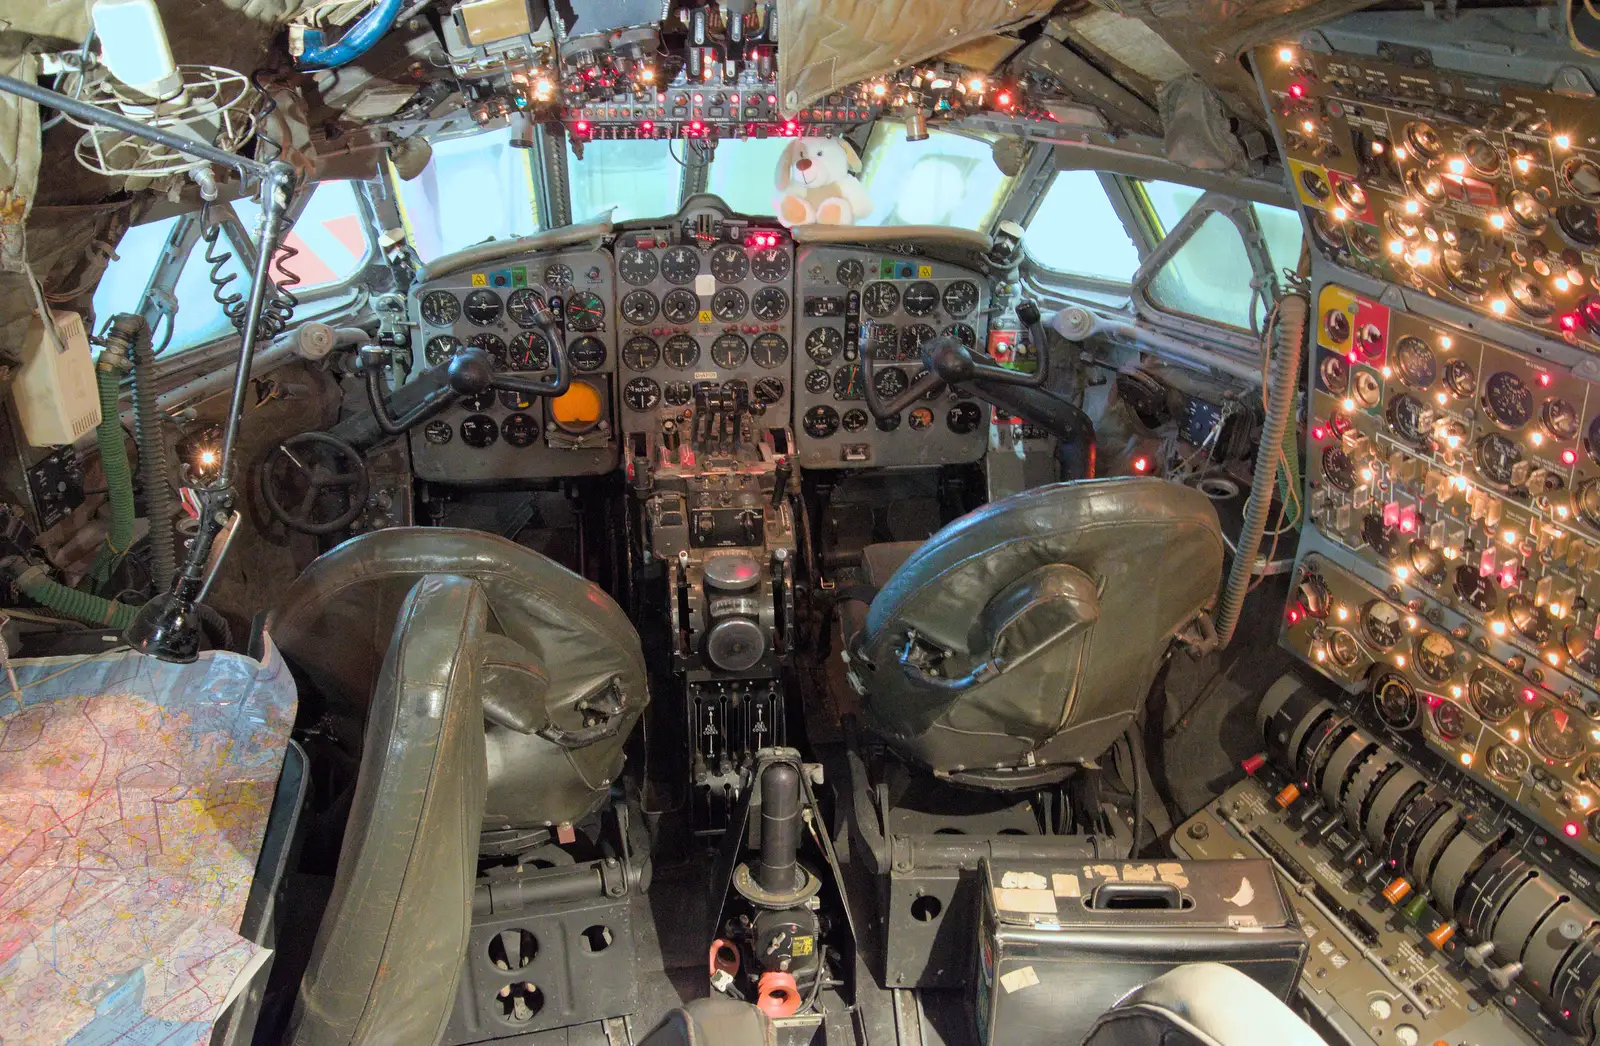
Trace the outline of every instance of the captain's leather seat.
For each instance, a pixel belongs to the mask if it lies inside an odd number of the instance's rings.
[[[396,627],[396,611],[409,590],[423,575],[438,574],[472,579],[483,588],[489,607],[489,636],[474,672],[473,692],[482,704],[488,772],[487,800],[482,816],[484,852],[513,851],[528,830],[573,823],[596,810],[606,799],[624,761],[624,743],[649,700],[645,664],[637,632],[625,613],[602,589],[541,554],[498,536],[464,529],[415,527],[376,531],[342,543],[313,562],[292,585],[268,619],[267,628],[285,656],[322,700],[333,734],[344,739],[359,737],[380,665]]]
[[[439,1041],[450,1016],[470,926],[470,912],[477,867],[478,819],[486,795],[484,746],[476,667],[488,636],[488,601],[482,585],[461,577],[431,574],[416,581],[403,596],[372,692],[359,775],[340,853],[336,879],[296,1001],[290,1029],[291,1046],[367,1046],[403,1042],[428,1046]]]
[[[876,591],[864,613],[846,603],[843,613],[851,680],[864,698],[866,722],[903,756],[947,779],[993,788],[1033,787],[1059,779],[1105,750],[1134,718],[1174,637],[1192,626],[1216,597],[1221,579],[1224,546],[1214,506],[1196,489],[1154,478],[1134,477],[1051,484],[994,502],[951,523],[921,545],[872,545],[863,552],[865,581]]]
[[[1098,1019],[1081,1046],[1326,1046],[1326,1042],[1274,995],[1241,971],[1221,964],[1203,963],[1177,967],[1129,994]]]

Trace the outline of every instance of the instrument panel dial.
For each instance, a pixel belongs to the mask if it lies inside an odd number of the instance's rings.
[[[565,264],[553,264],[545,269],[543,279],[546,286],[556,291],[563,292],[570,290],[573,285],[573,270]]]
[[[886,367],[874,371],[873,386],[876,393],[881,399],[889,399],[900,394],[910,385],[904,371],[896,367]]]
[[[520,288],[511,292],[506,301],[506,312],[510,319],[520,327],[529,328],[535,325],[537,312],[543,300],[538,291],[530,288]]]
[[[667,282],[677,285],[685,285],[693,281],[700,271],[700,257],[698,251],[690,246],[674,246],[665,251],[660,260],[660,274]]]
[[[848,287],[858,286],[864,278],[865,272],[863,263],[855,258],[841,260],[836,266],[835,275],[838,282]]]
[[[660,309],[660,302],[653,293],[647,290],[633,290],[624,295],[618,308],[625,321],[638,327],[648,323],[656,317]]]
[[[910,315],[919,317],[928,315],[936,308],[940,300],[940,293],[933,283],[926,281],[916,281],[906,287],[902,296],[902,308]]]
[[[420,300],[419,309],[422,319],[430,325],[438,327],[449,327],[457,321],[461,314],[461,303],[451,292],[440,290],[427,292]]]
[[[840,422],[839,414],[832,406],[818,405],[809,409],[802,418],[802,428],[807,435],[815,439],[824,439],[832,436],[838,429]]]
[[[604,366],[607,356],[606,345],[598,339],[591,337],[582,337],[568,347],[567,353],[570,365],[575,370],[586,372],[596,371]]]
[[[653,281],[659,272],[659,266],[655,253],[646,249],[634,247],[622,251],[617,258],[617,274],[623,281],[633,286],[642,287]]]
[[[956,435],[967,435],[977,430],[983,421],[982,410],[976,403],[962,402],[951,407],[946,416],[946,426]]]
[[[700,350],[698,342],[688,335],[679,334],[668,338],[662,346],[662,357],[669,367],[682,370],[690,368],[699,360]]]
[[[460,432],[463,442],[472,447],[482,449],[494,444],[499,437],[499,428],[494,419],[484,414],[470,414],[460,422]]]
[[[849,433],[856,433],[865,430],[869,421],[869,417],[867,413],[859,408],[852,408],[844,412],[841,421],[842,428]]]
[[[480,288],[469,293],[462,304],[462,311],[469,322],[477,326],[488,326],[498,321],[503,309],[502,301],[498,294],[491,290]]]
[[[789,297],[782,289],[775,287],[767,287],[756,291],[751,300],[751,312],[755,317],[769,322],[781,319],[789,311]]]
[[[710,352],[713,362],[720,368],[727,370],[735,369],[743,364],[748,357],[749,346],[739,334],[726,333],[717,337],[712,344]]]
[[[921,349],[924,344],[937,336],[934,329],[926,323],[911,323],[901,329],[898,350],[898,359],[906,361],[916,360],[920,358]]]
[[[541,371],[549,368],[551,360],[548,342],[541,334],[533,331],[524,331],[513,338],[510,343],[507,355],[508,366],[515,371]]]
[[[1586,749],[1585,732],[1573,711],[1560,706],[1552,705],[1544,708],[1535,715],[1530,725],[1530,738],[1535,748],[1547,758],[1558,763],[1568,763],[1582,755]]]
[[[843,335],[838,329],[830,327],[820,327],[808,332],[805,341],[805,350],[809,358],[818,365],[825,366],[837,357],[843,345]]]
[[[789,253],[784,247],[768,247],[757,251],[750,261],[751,272],[763,283],[775,283],[786,278],[790,272],[791,266]]]
[[[653,339],[645,336],[630,338],[621,349],[622,361],[630,370],[647,371],[655,367],[662,355],[660,348]]]
[[[1533,396],[1531,390],[1520,378],[1508,371],[1498,371],[1490,375],[1484,386],[1483,405],[1490,418],[1502,427],[1514,430],[1525,426],[1533,414]]]
[[[736,287],[723,287],[716,291],[712,299],[712,312],[717,319],[727,322],[738,320],[746,314],[750,302],[744,292]]]
[[[833,373],[832,382],[834,398],[838,400],[863,400],[865,396],[862,369],[859,364],[847,363],[837,368]]]
[[[653,379],[646,377],[637,377],[630,380],[625,386],[623,392],[624,401],[629,408],[637,412],[644,412],[654,409],[661,400],[661,388]]]
[[[507,444],[520,448],[532,446],[539,438],[539,424],[527,413],[516,412],[506,417],[501,425],[501,434]]]
[[[763,406],[770,406],[782,400],[785,389],[784,383],[781,379],[769,376],[760,378],[755,381],[752,392],[755,401]]]
[[[567,320],[569,328],[582,332],[598,331],[603,329],[606,309],[605,304],[599,296],[590,291],[580,291],[571,295],[567,303]]]
[[[424,351],[424,358],[429,365],[438,365],[444,363],[456,354],[461,349],[461,344],[458,339],[450,335],[437,335],[427,341]]]
[[[804,386],[807,391],[813,394],[819,394],[826,393],[832,386],[832,379],[828,371],[821,368],[816,368],[807,372],[804,381]]]
[[[1402,614],[1395,606],[1380,600],[1374,600],[1366,605],[1361,612],[1361,622],[1365,635],[1374,645],[1386,650],[1396,645],[1403,636]]]
[[[731,284],[742,282],[749,272],[749,258],[744,249],[734,244],[722,244],[711,252],[709,263],[711,273],[718,282]]]
[[[1481,666],[1470,675],[1468,686],[1469,698],[1473,707],[1484,719],[1494,723],[1502,723],[1517,710],[1517,684],[1513,679],[1494,669]]]
[[[862,304],[867,314],[876,318],[886,317],[899,308],[901,295],[894,284],[886,282],[876,282],[869,285],[863,293]]]
[[[1431,348],[1419,338],[1408,335],[1399,341],[1395,349],[1395,362],[1402,382],[1414,389],[1425,389],[1431,386],[1437,376],[1437,359]]]
[[[789,360],[789,346],[787,340],[780,334],[768,332],[756,337],[751,345],[751,358],[759,366],[765,369],[771,369],[781,366]]]
[[[942,294],[941,299],[945,312],[953,318],[959,319],[968,315],[977,307],[980,299],[979,288],[970,280],[957,280],[947,285]]]
[[[666,292],[661,301],[661,311],[664,318],[669,322],[676,324],[685,324],[695,320],[699,310],[699,299],[693,292],[680,288]]]

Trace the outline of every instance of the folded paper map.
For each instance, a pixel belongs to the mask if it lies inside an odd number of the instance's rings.
[[[207,1040],[213,1023],[267,955],[238,933],[296,708],[293,681],[275,649],[261,662],[231,653],[207,653],[192,665],[173,665],[127,651],[92,657],[12,661],[16,682],[0,677],[0,1044],[182,1046]]]

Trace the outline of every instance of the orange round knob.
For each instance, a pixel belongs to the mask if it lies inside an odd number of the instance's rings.
[[[1403,877],[1397,877],[1388,884],[1382,891],[1382,897],[1391,904],[1397,904],[1412,893],[1412,887],[1408,880]]]
[[[1276,795],[1275,801],[1280,807],[1286,809],[1299,799],[1301,795],[1299,787],[1293,783],[1289,783]]]
[[[1427,939],[1437,948],[1442,950],[1445,946],[1455,935],[1457,928],[1455,923],[1447,921],[1426,934]]]

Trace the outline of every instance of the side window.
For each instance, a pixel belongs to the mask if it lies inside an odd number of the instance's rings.
[[[1029,222],[1023,238],[1023,247],[1031,263],[1051,272],[1127,284],[1140,264],[1140,253],[1096,172],[1085,170],[1057,171]]]
[[[682,179],[682,162],[675,154],[676,144],[657,140],[591,142],[585,145],[583,159],[579,161],[568,146],[568,173],[573,221],[578,224],[599,217],[609,210],[613,221],[669,214],[677,210]]]
[[[777,164],[786,145],[794,139],[780,137],[763,139],[732,139],[719,142],[708,172],[708,191],[722,198],[736,212],[753,215],[770,215],[774,213],[773,202]]]
[[[118,242],[113,260],[107,266],[92,296],[96,324],[103,325],[113,314],[138,312],[154,265],[179,218],[173,217],[131,227]],[[168,354],[215,340],[232,331],[231,324],[213,295],[209,264],[205,263],[206,242],[199,240],[186,261],[173,291],[178,306],[169,339],[163,322],[154,333],[158,347],[165,340]],[[218,269],[218,279],[231,275],[235,278],[224,293],[248,293],[249,277],[225,233],[218,238],[217,252],[232,256]]]
[[[510,128],[433,143],[433,158],[421,173],[409,181],[393,178],[411,244],[424,263],[490,238],[513,238],[539,231],[529,151],[510,146]]]
[[[1251,282],[1256,278],[1236,226],[1221,213],[1210,214],[1152,279],[1149,288],[1150,300],[1163,309],[1243,329],[1253,329],[1265,318]],[[1298,261],[1303,232],[1297,211],[1253,203],[1274,268],[1294,268]],[[1194,187],[1154,181],[1143,183],[1144,195],[1162,236],[1174,228],[1204,192]]]
[[[875,204],[872,212],[864,219],[858,219],[858,225],[926,225],[981,229],[988,227],[1012,182],[994,163],[989,140],[933,130],[925,141],[907,141],[903,123],[881,120],[876,123],[866,149],[861,180]]]
[[[299,282],[290,289],[298,298],[348,280],[361,270],[374,249],[372,230],[361,210],[353,184],[347,180],[316,183],[295,224],[284,238],[283,255],[294,254],[281,262],[283,269],[299,277]],[[234,208],[241,222],[254,239],[257,233],[261,207],[252,199],[236,201]]]

